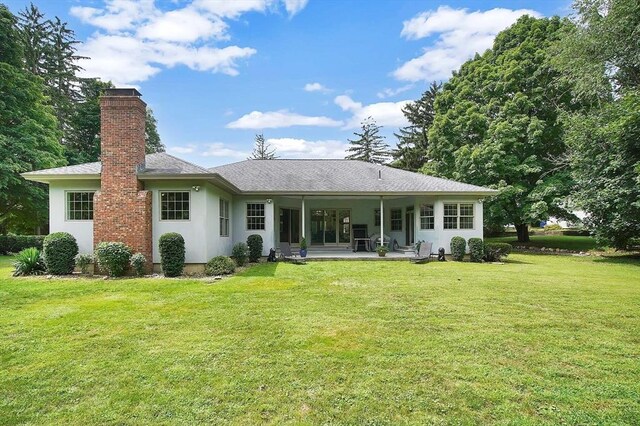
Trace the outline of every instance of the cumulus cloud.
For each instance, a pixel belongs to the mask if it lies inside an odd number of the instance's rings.
[[[239,129],[255,129],[278,128],[297,126],[307,126],[336,127],[340,126],[344,123],[324,116],[307,116],[284,110],[278,111],[270,111],[266,112],[254,111],[245,115],[234,121],[227,124],[226,128]]]
[[[291,17],[304,8],[307,1],[263,0],[220,1],[216,0],[194,0],[170,10],[162,10],[155,5],[153,0],[130,1],[126,0],[106,0],[103,8],[75,6],[70,9],[71,14],[87,24],[95,26],[98,30],[78,47],[78,54],[91,58],[80,60],[78,64],[84,68],[81,77],[99,77],[119,85],[133,85],[146,80],[166,68],[182,65],[197,71],[206,71],[234,76],[238,74],[239,61],[250,57],[256,53],[255,48],[232,45],[220,46],[221,41],[230,41],[228,20],[237,19],[246,12],[265,12],[283,7]]]
[[[343,111],[346,111],[353,115],[345,122],[344,129],[353,128],[358,128],[366,118],[371,117],[381,126],[402,127],[408,125],[406,118],[402,112],[402,108],[412,100],[405,100],[397,102],[383,102],[364,105],[360,102],[355,101],[347,95],[339,95],[334,100],[335,104],[339,106]]]
[[[305,139],[293,138],[268,138],[266,142],[276,149],[276,155],[281,158],[344,158],[348,145],[346,142],[337,140],[322,140],[310,141]]]
[[[201,154],[205,157],[221,157],[236,160],[245,159],[250,156],[251,152],[243,150],[230,147],[226,144],[219,142],[205,144],[206,150]]]
[[[167,150],[174,153],[179,154],[190,154],[194,153],[197,148],[197,145],[193,145],[189,144],[191,145],[181,146],[171,146],[167,147]]]
[[[399,94],[407,91],[412,89],[414,86],[413,84],[409,84],[394,89],[390,88],[386,88],[377,93],[377,97],[383,99],[395,96]]]
[[[493,40],[498,33],[514,23],[521,15],[541,16],[538,12],[528,9],[520,9],[516,10],[501,8],[496,8],[485,11],[475,11],[471,12],[467,9],[456,9],[446,6],[441,6],[437,10],[424,12],[403,23],[402,36],[409,40],[416,40],[436,36],[436,40],[433,46],[424,48],[423,54],[406,62],[393,72],[394,77],[399,80],[415,82],[425,80],[439,80],[448,78],[453,70],[458,69],[460,65],[473,56],[476,52],[481,53],[492,46]]]
[[[316,82],[312,82],[314,83],[309,83],[305,84],[304,89],[305,91],[310,92],[327,92],[331,91],[320,83]]]

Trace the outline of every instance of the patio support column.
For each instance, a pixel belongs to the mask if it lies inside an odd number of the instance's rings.
[[[302,238],[306,238],[306,231],[305,233],[306,227],[305,207],[305,198],[306,197],[302,196],[301,204],[301,208],[302,232]]]
[[[380,238],[381,246],[384,245],[384,205],[383,196],[380,196]]]

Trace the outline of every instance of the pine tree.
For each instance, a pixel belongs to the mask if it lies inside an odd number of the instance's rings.
[[[393,133],[398,139],[397,148],[392,152],[393,160],[392,166],[405,170],[417,171],[423,166],[427,159],[428,137],[428,132],[434,118],[434,102],[436,95],[440,92],[442,85],[436,82],[432,82],[430,86],[417,101],[407,104],[402,110],[410,125],[399,129],[399,133]]]
[[[255,145],[251,155],[248,159],[261,160],[268,160],[277,158],[275,155],[276,150],[271,148],[270,144],[267,144],[263,134],[256,134],[255,139]]]
[[[371,116],[361,122],[362,133],[354,132],[358,139],[353,140],[349,139],[350,146],[347,150],[348,154],[345,158],[351,160],[358,160],[372,163],[381,164],[386,163],[389,159],[390,154],[388,145],[384,142],[385,136],[378,135],[382,127],[377,125],[375,121]]]

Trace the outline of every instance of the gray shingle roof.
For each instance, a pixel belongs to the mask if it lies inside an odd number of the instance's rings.
[[[244,192],[332,193],[338,192],[357,193],[387,193],[450,192],[483,194],[487,195],[496,192],[491,189],[426,175],[360,161],[348,160],[291,160],[277,159],[275,160],[247,160],[211,168],[210,171],[218,174]]]

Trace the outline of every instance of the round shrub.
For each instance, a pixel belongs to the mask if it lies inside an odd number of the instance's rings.
[[[454,236],[451,240],[450,244],[451,254],[454,261],[462,261],[464,257],[466,248],[466,242],[464,238],[459,236]]]
[[[159,247],[161,259],[161,264],[163,272],[166,277],[174,277],[182,275],[183,273],[185,261],[185,245],[184,238],[178,233],[164,233],[159,240]]]
[[[246,264],[249,252],[248,245],[243,242],[239,242],[233,246],[232,253],[232,258],[236,261],[237,266],[241,267]]]
[[[78,253],[78,246],[76,240],[71,234],[64,232],[56,232],[46,236],[43,242],[43,259],[48,272],[55,275],[64,275],[73,273],[75,265],[75,257]]]
[[[39,275],[44,273],[46,269],[40,252],[37,248],[31,247],[23,250],[18,253],[13,264],[14,268],[13,276],[34,275]]]
[[[470,254],[470,258],[471,262],[482,262],[484,255],[484,241],[480,238],[470,238],[468,241],[469,250]]]
[[[484,260],[490,262],[500,262],[504,258],[508,256],[511,252],[512,246],[507,243],[485,243],[484,248]]]
[[[119,242],[102,242],[97,245],[94,256],[98,265],[101,270],[111,277],[116,277],[124,275],[129,265],[129,261],[131,256],[131,249],[123,243]]]
[[[89,265],[93,262],[93,256],[90,254],[79,254],[75,256],[75,263],[76,267],[80,268],[82,274],[87,274],[88,272]]]
[[[130,264],[136,275],[136,276],[140,277],[144,275],[147,260],[145,256],[141,253],[134,253],[130,258]]]
[[[247,245],[249,249],[249,262],[257,262],[262,255],[263,247],[263,240],[261,236],[256,234],[252,234],[247,239]]]
[[[226,275],[231,274],[235,271],[236,265],[233,259],[227,256],[218,256],[211,259],[206,265],[205,270],[205,274],[210,276],[213,275]]]

